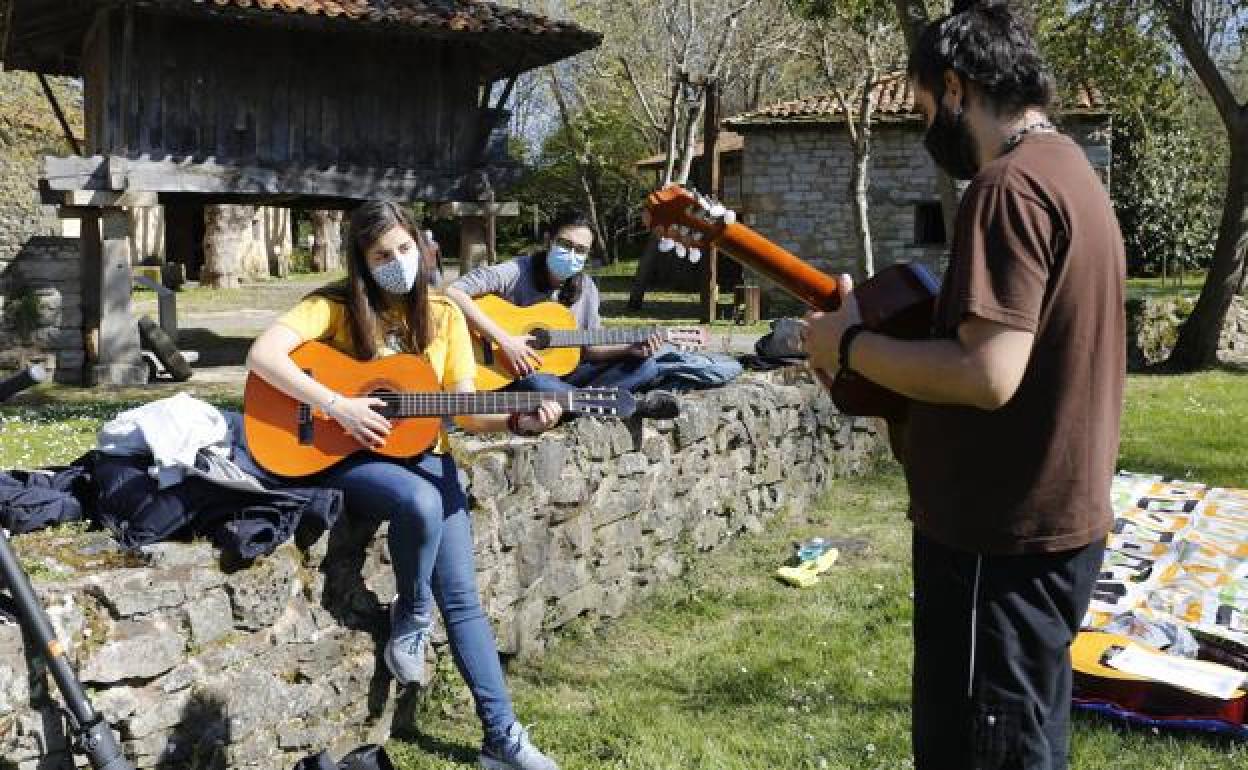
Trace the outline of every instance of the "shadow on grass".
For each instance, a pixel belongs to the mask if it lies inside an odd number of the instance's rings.
[[[200,368],[222,366],[241,366],[245,363],[247,354],[256,335],[225,336],[204,328],[182,328],[178,334],[178,349],[196,351],[199,355],[199,360],[193,367]]]
[[[424,732],[413,727],[394,732],[391,737],[407,744],[414,750],[441,759],[446,760],[473,767],[477,767],[478,751],[475,747],[471,747],[464,744],[450,742]]]
[[[1141,367],[1133,367],[1129,370],[1129,374],[1156,377],[1170,377],[1197,374],[1204,372],[1221,372],[1233,374],[1248,374],[1248,361],[1220,361],[1217,365],[1204,369],[1194,371],[1182,369],[1172,365],[1167,361],[1163,361]]]

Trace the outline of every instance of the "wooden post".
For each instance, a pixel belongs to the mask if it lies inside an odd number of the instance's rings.
[[[148,378],[148,368],[140,356],[138,330],[131,309],[132,276],[129,255],[129,217],[123,208],[104,208],[84,216],[81,229],[84,317],[84,344],[86,351],[83,379],[85,385],[145,385]]]
[[[719,82],[715,80],[708,80],[704,91],[706,103],[704,114],[705,119],[703,137],[703,173],[700,181],[706,194],[716,197],[722,195],[718,143],[720,102]],[[711,246],[703,256],[704,265],[701,290],[701,321],[706,324],[715,320],[718,303],[717,249]]]

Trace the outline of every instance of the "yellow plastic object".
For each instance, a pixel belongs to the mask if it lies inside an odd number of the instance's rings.
[[[797,566],[788,566],[779,568],[776,572],[776,577],[784,582],[797,587],[809,587],[818,582],[818,575],[827,571],[835,564],[840,552],[834,548],[825,552],[815,559],[801,563]]]

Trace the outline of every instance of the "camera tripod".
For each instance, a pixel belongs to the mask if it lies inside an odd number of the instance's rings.
[[[23,626],[43,655],[67,706],[66,712],[71,729],[74,749],[86,756],[95,770],[133,770],[133,766],[124,756],[109,726],[90,703],[77,677],[66,659],[63,646],[57,638],[46,613],[33,592],[28,578],[10,545],[7,534],[0,528],[0,587],[7,587]]]

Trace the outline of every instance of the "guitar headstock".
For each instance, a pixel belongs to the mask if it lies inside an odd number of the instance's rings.
[[[682,350],[696,350],[704,348],[709,344],[709,332],[703,327],[687,326],[685,327],[667,327],[663,329],[663,337],[666,342]]]
[[[702,252],[710,246],[726,226],[736,222],[736,213],[713,199],[678,185],[670,185],[648,195],[642,223],[659,237],[658,249],[663,252],[674,252],[678,258],[686,258],[694,264],[700,261]]]
[[[569,410],[575,413],[594,416],[627,418],[635,412],[636,406],[632,394],[625,390],[613,387],[587,387],[567,392]]]

